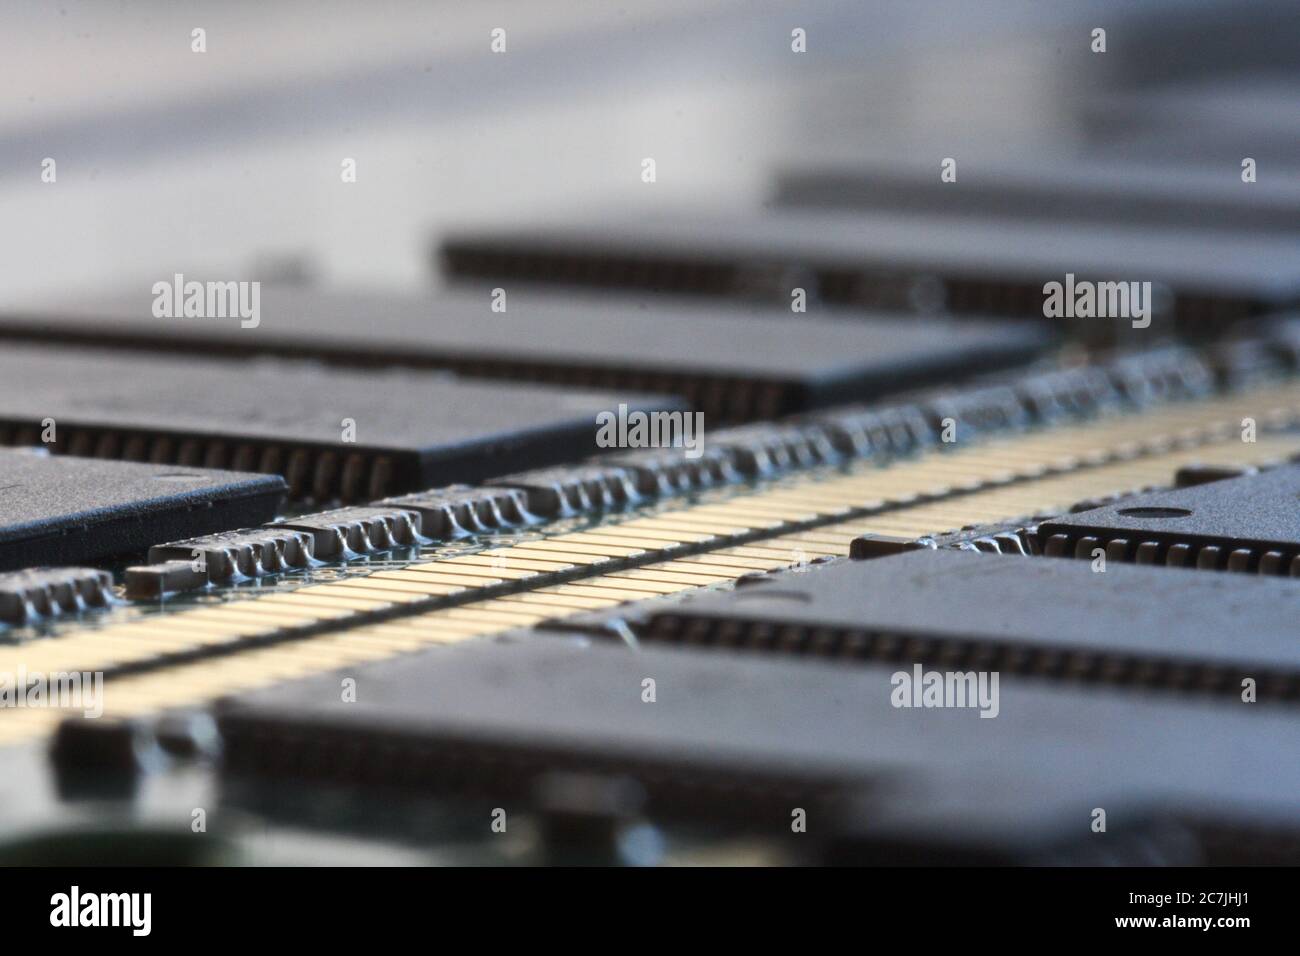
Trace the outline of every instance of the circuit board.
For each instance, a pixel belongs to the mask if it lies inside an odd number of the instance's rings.
[[[210,6],[212,46],[138,24],[113,41],[96,25],[47,31],[89,46],[187,40],[171,79],[110,123],[77,119],[131,98],[125,64],[166,73],[156,51],[111,57],[102,95],[78,101],[61,73],[0,114],[0,207],[18,209],[0,302],[0,863],[12,865],[1300,866],[1300,214],[1294,5],[1266,2],[1248,16],[1211,1],[1174,37],[1117,3],[1099,28],[1057,11],[1021,12],[997,49],[968,42],[986,15],[849,9],[747,4],[746,17],[709,16],[674,1],[663,12],[588,10],[599,28],[517,7],[491,28],[453,5],[336,32],[242,33],[216,24],[270,24],[272,15]],[[941,59],[912,59],[921,21],[953,30]],[[269,81],[259,72],[274,45],[302,75]],[[281,249],[298,241],[319,252],[323,277]],[[912,70],[857,48],[884,36]]]

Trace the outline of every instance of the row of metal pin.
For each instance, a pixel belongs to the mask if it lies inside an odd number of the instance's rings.
[[[1193,461],[1255,463],[1300,451],[1300,440],[1267,435],[1245,444],[1237,433],[1242,418],[1254,418],[1261,429],[1295,421],[1300,412],[1300,386],[1293,385],[1005,439],[818,480],[795,478],[764,490],[499,548],[206,608],[156,616],[7,649],[0,654],[0,670],[23,665],[29,673],[123,669],[175,655],[178,661],[150,671],[112,677],[107,703],[112,714],[122,716],[200,702],[215,696],[436,644],[453,642],[663,594],[734,581],[745,574],[847,553],[851,538],[864,533],[912,537],[1048,511],[1105,492],[1167,484],[1177,466]],[[0,719],[0,741],[51,729],[60,712],[19,709]],[[471,602],[378,622],[375,617],[395,608],[409,609],[468,597]],[[519,588],[540,578],[539,587],[472,600],[475,593],[516,581]],[[182,657],[215,648],[240,650],[238,654],[184,661]],[[644,565],[599,573],[611,561],[642,561]],[[551,584],[558,573],[576,579]],[[672,551],[710,549],[671,557]]]

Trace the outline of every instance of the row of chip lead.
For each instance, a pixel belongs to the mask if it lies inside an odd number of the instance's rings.
[[[109,669],[115,664],[171,664],[134,675],[126,668],[110,681],[105,713],[122,717],[199,704],[221,695],[415,650],[735,580],[744,575],[847,554],[854,538],[864,534],[932,535],[950,527],[1048,509],[1117,487],[1145,484],[1192,461],[1264,460],[1300,450],[1300,438],[1278,437],[1250,446],[1228,442],[1173,450],[1148,458],[1129,458],[976,492],[780,534],[790,524],[772,515],[808,505],[801,486],[774,500],[761,494],[733,500],[739,510],[718,512],[719,505],[705,505],[706,514],[687,509],[666,516],[528,542],[523,547],[455,557],[285,593],[47,640],[12,661],[0,654],[0,665],[23,661],[28,668]],[[52,731],[60,716],[56,710],[14,711],[0,719],[0,741],[27,739]],[[738,545],[704,528],[762,510],[774,535]],[[454,607],[429,607],[450,595],[478,598]],[[691,539],[717,545],[709,550],[686,553]],[[211,658],[200,652],[213,647],[241,652]],[[417,613],[394,617],[387,613],[398,606]],[[819,483],[808,482],[807,493],[815,498]]]
[[[374,505],[349,507],[295,517],[258,528],[213,534],[151,547],[146,565],[126,569],[127,597],[147,598],[301,568],[345,560],[360,555],[526,525],[539,520],[527,511],[524,493],[510,489],[473,489],[466,486],[453,486],[378,501]]]
[[[283,475],[288,484],[290,499],[299,500],[355,502],[380,498],[392,491],[397,482],[393,460],[389,455],[359,451],[344,455],[328,449],[303,446],[230,441],[208,436],[177,437],[173,435],[84,426],[58,429],[58,440],[47,447],[55,454]],[[0,446],[42,447],[41,430],[28,422],[0,422]]]
[[[114,603],[111,573],[97,569],[74,567],[28,569],[0,574],[0,623],[18,625],[63,614],[78,613],[89,608],[104,607]]]
[[[954,440],[994,435],[1068,417],[1085,418],[1122,405],[1137,407],[1208,394],[1215,376],[1195,350],[1171,346],[1077,369],[1033,373],[1011,384],[992,384],[932,392],[897,406],[840,409],[785,423],[744,425],[715,432],[703,454],[689,459],[677,449],[647,449],[617,453],[579,466],[542,469],[495,479],[481,490],[458,486],[385,499],[368,508],[340,509],[276,525],[156,546],[149,553],[149,565],[127,570],[127,596],[145,598],[235,581],[429,539],[440,540],[584,514],[622,509],[651,500],[841,463],[852,458],[906,455],[922,448],[946,447],[940,440],[947,421],[955,424]]]
[[[616,509],[657,497],[682,494],[870,457],[895,457],[1072,419],[1082,421],[1104,413],[1147,408],[1161,403],[1205,397],[1214,391],[1216,377],[1200,352],[1184,346],[1167,346],[1073,369],[1051,369],[960,387],[928,390],[894,402],[839,407],[775,423],[754,423],[710,431],[706,449],[696,458],[687,458],[680,449],[648,449],[607,455],[571,468],[551,468],[497,478],[490,485],[525,489],[531,510],[548,517],[563,517],[598,510]]]

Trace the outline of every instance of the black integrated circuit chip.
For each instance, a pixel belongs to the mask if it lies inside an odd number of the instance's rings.
[[[463,380],[445,373],[422,371],[347,371],[278,360],[239,363],[116,351],[9,345],[0,352],[0,444],[37,444],[46,421],[54,423],[53,451],[60,453],[279,474],[287,478],[293,498],[371,500],[392,493],[469,481],[597,454],[597,416],[627,405],[630,410],[681,409],[678,398]]]
[[[309,356],[348,366],[381,365],[437,367],[476,377],[682,395],[713,421],[753,419],[879,395],[970,371],[1013,367],[1040,353],[1050,342],[1045,330],[1009,322],[921,321],[910,315],[881,315],[875,323],[808,321],[788,309],[670,303],[645,304],[544,295],[511,289],[503,311],[494,311],[492,295],[407,296],[327,293],[269,287],[262,292],[259,326],[245,329],[236,321],[155,318],[147,295],[102,298],[74,304],[0,310],[0,336],[205,354]]]
[[[93,460],[0,448],[0,571],[48,564],[65,564],[144,550],[157,543],[271,520],[284,500],[286,486],[281,477],[168,465]]]
[[[1127,497],[1108,505],[1052,519],[1039,525],[1038,534],[1042,552],[1049,557],[1082,557],[1092,560],[1097,549],[1102,549],[1107,561],[1300,577],[1300,465],[1289,465],[1257,473],[1166,491]]]
[[[1102,342],[1131,336],[1129,328],[1194,336],[1220,334],[1231,322],[1300,302],[1300,250],[1288,235],[1233,234],[1230,242],[1215,233],[1082,223],[1064,230],[1058,224],[1001,218],[784,209],[755,218],[679,218],[620,226],[574,223],[512,231],[487,229],[455,231],[444,239],[438,253],[450,277],[480,284],[513,281],[788,302],[795,287],[829,304],[938,313],[1021,316],[1070,327],[1076,334]],[[1060,316],[1045,319],[1049,283],[1059,283]],[[1085,285],[1093,291],[1092,303],[1086,306]],[[1105,293],[1104,318],[1097,290]]]
[[[1088,836],[1088,808],[1104,804],[1119,827],[1154,808],[1169,818],[1213,806],[1218,825],[1232,827],[1237,810],[1248,805],[1300,823],[1292,797],[1300,776],[1300,747],[1289,713],[1278,710],[1230,709],[1203,700],[1142,698],[1005,680],[967,706],[901,706],[896,667],[739,656],[694,650],[604,645],[572,632],[544,635],[533,632],[462,644],[351,669],[356,700],[342,701],[337,673],[230,698],[217,707],[227,779],[272,790],[295,780],[361,790],[393,788],[490,800],[487,806],[527,806],[547,780],[558,774],[632,782],[643,791],[650,815],[701,817],[774,836],[790,833],[792,808],[804,808],[820,834],[861,826],[840,800],[866,795],[877,820],[898,814],[900,826],[915,822],[918,805],[941,815],[954,787],[975,795],[1015,780],[1020,810],[1069,808],[1078,832]]]
[[[1243,679],[1255,682],[1261,701],[1300,697],[1300,645],[1295,640],[1295,610],[1300,601],[1300,582],[1265,578],[1209,577],[1116,563],[1094,572],[1092,563],[1042,560],[1009,555],[925,549],[868,560],[847,560],[769,575],[734,591],[702,593],[626,621],[640,641],[716,646],[779,654],[904,661],[993,669],[1025,677],[1217,694],[1230,701],[1239,699]]]
[[[1138,226],[1296,234],[1300,227],[1300,187],[1288,176],[1260,181],[1243,190],[1240,178],[1211,169],[1160,163],[1135,163],[1093,157],[1088,160],[1031,154],[1026,156],[962,157],[959,179],[945,183],[932,156],[911,163],[894,156],[889,162],[834,156],[778,173],[775,200],[779,204],[797,207],[876,210],[911,214],[1006,218],[1076,224],[1099,223],[1130,223]]]

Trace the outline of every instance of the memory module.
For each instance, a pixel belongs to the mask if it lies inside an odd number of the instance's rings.
[[[110,680],[110,712],[147,713],[333,666],[617,606],[623,603],[735,582],[744,575],[848,554],[852,540],[865,534],[913,536],[1029,513],[1060,513],[1074,501],[1120,488],[1156,485],[1189,461],[1259,461],[1295,452],[1300,446],[1281,435],[1249,446],[1225,437],[1217,424],[1252,405],[1265,409],[1296,398],[1286,390],[1097,423],[999,442],[790,485],[780,482],[767,489],[607,520],[587,530],[552,533],[503,547],[444,557],[330,581],[204,607],[180,608],[160,618],[113,619],[13,649],[0,663],[21,661],[31,668],[92,668],[122,674]],[[23,736],[49,729],[54,713],[32,713],[0,723],[0,734]]]
[[[388,885],[431,868],[528,868],[663,867],[710,881],[718,868],[979,867],[980,873],[900,874],[842,907],[820,890],[800,900],[920,931],[1008,939],[1030,917],[1067,932],[1266,927],[1270,872],[1300,861],[1300,345],[1300,4],[1293,0],[1100,3],[1087,19],[1049,4],[858,4],[686,3],[418,7],[374,17],[334,0],[308,19],[204,2],[192,17],[154,16],[156,4],[48,4],[48,12],[0,13],[0,54],[19,81],[0,109],[0,206],[10,227],[0,299],[0,867],[25,867],[7,907],[34,929],[167,939],[215,924],[246,944],[251,925],[340,934],[319,903],[333,897],[363,932],[427,916]],[[381,867],[392,876],[316,891],[300,878],[191,890],[187,873],[230,867]],[[1232,867],[1226,879],[1164,879],[1149,867]]]

